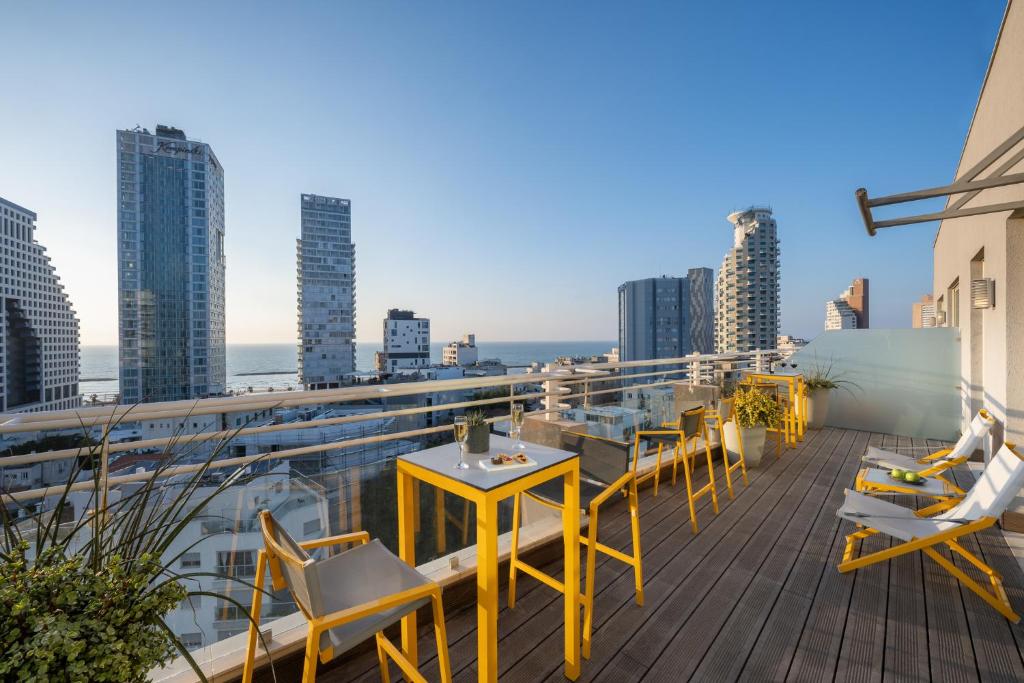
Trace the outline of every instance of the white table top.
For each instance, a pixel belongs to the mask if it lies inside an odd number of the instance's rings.
[[[398,460],[419,466],[438,474],[469,485],[483,491],[489,491],[545,469],[579,456],[574,453],[526,442],[525,454],[537,462],[536,466],[512,468],[508,470],[489,472],[480,467],[480,461],[485,458],[489,459],[501,452],[514,453],[516,442],[502,435],[490,434],[490,451],[485,454],[466,453],[466,461],[471,465],[469,469],[461,470],[454,467],[459,459],[459,448],[457,443],[451,443],[413,453],[398,456]]]

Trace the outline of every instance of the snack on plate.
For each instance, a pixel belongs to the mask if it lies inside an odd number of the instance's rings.
[[[530,462],[526,455],[522,453],[518,453],[515,457],[516,461],[522,464],[526,464]]]

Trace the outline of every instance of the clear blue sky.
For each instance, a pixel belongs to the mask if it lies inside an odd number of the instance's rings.
[[[295,248],[302,191],[352,198],[357,258],[357,338],[379,343],[381,319],[388,307],[408,307],[433,319],[435,341],[474,331],[483,340],[612,339],[616,336],[616,286],[626,280],[719,265],[731,241],[727,213],[755,202],[774,206],[782,242],[782,332],[812,337],[822,328],[824,303],[859,275],[871,278],[873,327],[907,327],[911,301],[930,288],[933,224],[894,230],[869,240],[860,223],[852,193],[863,184],[875,195],[904,191],[951,181],[1003,11],[1004,2],[819,2],[510,3],[10,3],[4,8],[0,65],[0,195],[39,213],[38,239],[48,248],[82,319],[82,343],[116,343],[115,129],[169,123],[212,145],[226,169],[228,342],[291,342],[295,336]]]

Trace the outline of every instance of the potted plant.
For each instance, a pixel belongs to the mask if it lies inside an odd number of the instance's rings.
[[[854,383],[832,375],[832,365],[823,366],[814,366],[806,376],[804,382],[805,390],[807,394],[807,424],[810,429],[820,429],[825,426],[829,408],[831,394],[834,389],[847,388]]]
[[[746,389],[741,387],[734,393],[736,419],[739,434],[737,435],[742,443],[744,459],[748,467],[755,467],[760,464],[764,451],[767,427],[777,427],[783,418],[781,407],[774,398],[753,388]],[[727,430],[726,437],[730,436]]]
[[[466,447],[468,452],[476,454],[487,453],[489,449],[490,426],[486,420],[483,412],[479,410],[474,410],[466,413],[468,427],[468,437]]]

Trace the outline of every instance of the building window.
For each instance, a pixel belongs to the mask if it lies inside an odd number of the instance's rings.
[[[251,577],[255,576],[256,559],[256,552],[252,550],[244,550],[240,551],[217,551],[217,566],[216,570],[218,574],[231,577]]]
[[[190,552],[182,554],[180,561],[180,566],[183,568],[199,568],[201,565],[201,558],[199,552]]]

